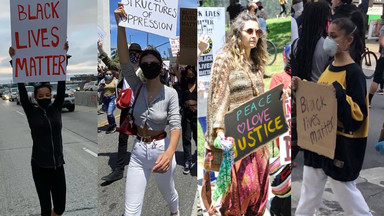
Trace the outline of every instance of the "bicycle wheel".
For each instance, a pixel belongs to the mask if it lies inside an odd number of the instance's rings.
[[[362,65],[363,72],[366,79],[370,79],[374,76],[374,72],[376,67],[377,61],[377,57],[374,52],[370,51],[363,53],[362,58],[361,67]]]
[[[277,55],[277,49],[275,45],[272,41],[268,40],[266,40],[267,49],[268,55],[268,65],[272,65],[276,59]]]

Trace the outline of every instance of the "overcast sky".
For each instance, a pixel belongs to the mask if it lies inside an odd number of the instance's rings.
[[[96,23],[97,5],[95,0],[68,0],[68,24],[67,35],[70,47],[68,54],[72,55],[69,61],[67,72],[68,75],[81,74],[87,73],[88,74],[96,74],[97,56],[97,48],[96,44],[97,38],[97,27]],[[10,83],[12,78],[12,69],[9,63],[10,58],[8,52],[9,47],[11,44],[10,12],[9,0],[1,0],[0,3],[0,69],[0,84],[6,83]]]

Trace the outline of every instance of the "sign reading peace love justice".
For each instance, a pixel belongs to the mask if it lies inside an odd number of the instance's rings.
[[[276,138],[288,130],[288,126],[285,119],[285,115],[283,109],[283,103],[280,99],[281,91],[282,93],[283,83],[257,97],[252,99],[225,115],[226,137],[233,137],[235,141],[235,162],[245,157],[256,150],[261,146]]]

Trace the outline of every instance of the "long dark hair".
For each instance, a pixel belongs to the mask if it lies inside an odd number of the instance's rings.
[[[361,12],[356,10],[357,11],[352,12],[349,17],[338,18],[332,21],[332,23],[337,25],[341,30],[345,30],[347,36],[348,35],[353,33],[353,41],[350,46],[349,48],[349,52],[352,58],[357,64],[361,65],[361,56],[364,51],[364,41],[365,35],[364,37],[365,32],[364,31],[365,27],[364,20],[363,16]]]
[[[311,80],[311,72],[313,56],[316,46],[318,41],[322,35],[326,27],[331,14],[329,4],[323,1],[319,2],[311,2],[306,4],[304,10],[303,15],[303,22],[300,30],[299,37],[296,48],[292,50],[292,62],[292,74],[299,77],[303,79]]]

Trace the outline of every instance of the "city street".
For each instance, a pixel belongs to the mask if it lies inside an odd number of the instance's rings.
[[[0,179],[1,183],[0,190],[0,215],[36,216],[40,214],[40,206],[32,176],[31,167],[32,138],[26,117],[22,108],[14,102],[0,100]],[[66,208],[65,215],[70,216],[82,216],[97,215],[97,209],[97,145],[96,126],[97,122],[95,110],[87,107],[77,106],[74,112],[69,112],[63,108],[62,119],[62,134],[63,142],[67,191],[66,198]]]
[[[359,177],[355,180],[357,187],[361,192],[365,199],[371,211],[374,216],[380,216],[384,215],[384,210],[382,201],[384,200],[384,156],[380,155],[374,148],[374,144],[376,144],[384,121],[384,96],[375,94],[372,101],[372,106],[369,113],[369,131],[367,145],[363,167]],[[292,171],[292,215],[294,215],[299,199],[302,179],[303,165],[303,155],[300,151],[295,161],[297,165]],[[329,185],[327,183],[323,196],[323,201],[318,215],[343,215],[343,211],[335,197]],[[368,90],[372,79],[366,81]]]
[[[107,127],[106,114],[101,114],[98,118],[98,125],[102,130],[98,136],[99,149],[98,166],[98,172],[99,174],[97,179],[98,189],[98,200],[99,204],[98,213],[99,216],[108,216],[106,215],[118,216],[122,215],[124,211],[124,200],[126,181],[126,174],[128,166],[125,167],[124,178],[111,183],[101,180],[102,177],[107,175],[112,171],[115,166],[117,154],[118,142],[118,132],[111,134],[106,134],[105,131]],[[180,135],[179,143],[175,154],[177,163],[174,175],[174,180],[179,197],[180,215],[190,216],[195,216],[197,211],[196,207],[197,203],[196,193],[197,189],[197,185],[196,174],[197,176],[196,165],[189,175],[183,175],[183,153],[182,140]],[[152,174],[146,188],[144,201],[142,215],[165,216],[170,215],[169,209],[158,188],[153,176]],[[130,136],[128,142],[128,152],[131,152],[135,137]],[[117,124],[119,121],[120,115],[120,110],[116,109],[114,112]],[[196,146],[192,140],[192,152],[195,152]],[[126,163],[128,165],[130,153],[127,154]],[[133,187],[136,185],[131,185],[129,186]]]

